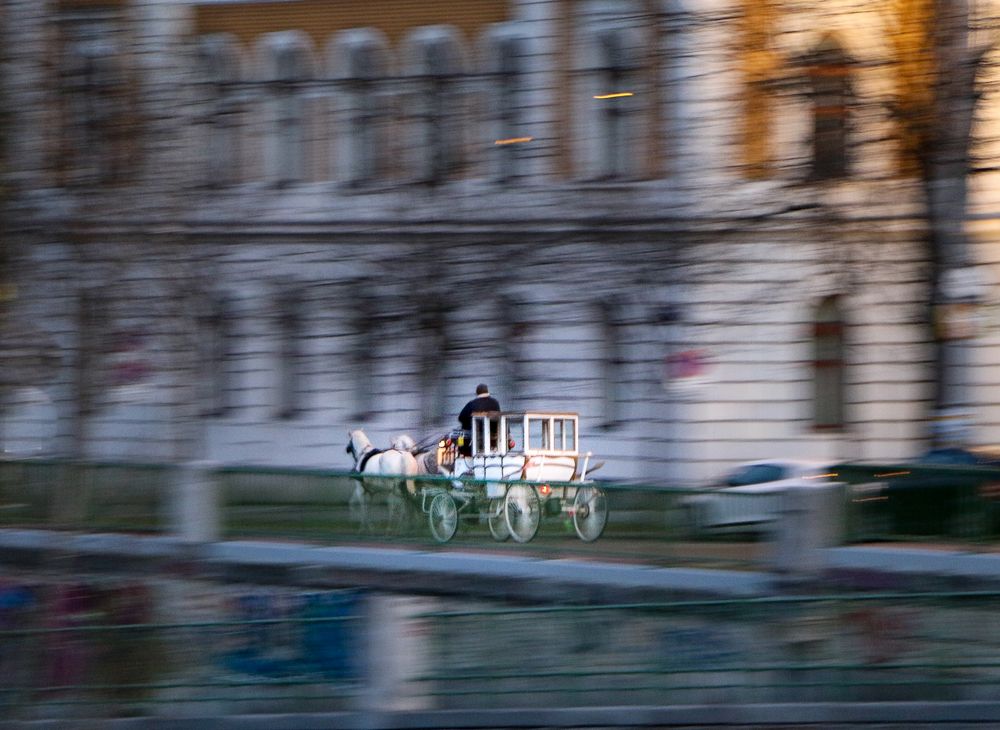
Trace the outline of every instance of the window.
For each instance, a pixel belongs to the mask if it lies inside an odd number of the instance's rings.
[[[278,302],[279,347],[278,358],[278,418],[289,419],[296,417],[301,409],[301,402],[304,358],[302,349],[303,338],[302,303],[300,292],[288,291],[281,295]]]
[[[528,428],[527,437],[527,448],[534,450],[544,450],[549,448],[548,433],[548,419],[528,419],[527,424]]]
[[[374,29],[353,29],[337,35],[331,50],[331,64],[341,84],[332,101],[338,120],[338,132],[334,135],[335,159],[342,161],[343,177],[350,185],[363,186],[387,177],[390,171],[391,151],[390,126],[392,121],[390,113],[390,90],[386,83],[389,62],[386,40]]]
[[[464,112],[464,97],[461,86],[461,59],[458,46],[450,29],[436,26],[420,29],[412,41],[411,58],[411,73],[416,76],[415,95],[412,99],[415,128],[413,151],[416,167],[416,176],[419,181],[431,184],[439,184],[457,175],[464,161],[462,153]]]
[[[425,47],[425,67],[428,77],[426,81],[426,110],[425,133],[430,157],[427,177],[432,181],[440,181],[448,177],[457,165],[454,143],[450,133],[449,117],[453,112],[450,107],[450,98],[453,94],[453,80],[449,49],[444,41],[436,41]]]
[[[522,115],[522,75],[523,39],[517,36],[509,25],[502,24],[494,28],[488,47],[491,81],[490,92],[487,100],[492,128],[494,160],[493,174],[499,182],[512,182],[520,172],[519,159],[525,144],[531,140],[523,128]]]
[[[844,367],[844,328],[839,297],[832,296],[823,300],[817,307],[813,328],[814,368],[814,413],[815,425],[819,428],[838,428],[844,425],[845,376]]]
[[[133,100],[123,53],[121,19],[113,12],[105,10],[95,11],[67,17],[59,27],[63,50],[61,70],[65,92],[60,98],[64,123],[63,147],[60,151],[63,166],[70,182],[85,184],[121,182],[134,156],[132,120]]]
[[[582,67],[575,95],[578,100],[573,136],[576,157],[579,161],[581,177],[592,180],[621,180],[635,178],[645,155],[645,137],[652,125],[641,123],[643,98],[642,69],[639,53],[643,45],[639,38],[640,30],[618,27],[603,27],[591,31],[582,45]]]
[[[375,53],[372,45],[363,45],[352,52],[352,69],[353,93],[355,105],[351,123],[351,137],[355,151],[351,173],[352,181],[356,183],[368,182],[376,176],[378,148],[378,125],[381,120],[372,78],[375,68]]]
[[[629,76],[622,34],[617,32],[606,32],[600,38],[601,55],[605,65],[602,71],[602,78],[607,91],[599,96],[607,97],[601,100],[601,148],[603,155],[601,166],[604,177],[613,178],[625,177],[630,172],[628,162],[628,142],[625,128],[630,97],[617,95],[629,92]]]
[[[265,146],[267,179],[276,185],[282,186],[303,181],[306,175],[307,163],[307,127],[305,94],[310,72],[309,59],[306,41],[294,32],[282,32],[268,35],[263,39],[267,77],[267,104],[269,111],[268,133]]]
[[[753,485],[782,480],[789,478],[786,468],[778,464],[755,464],[742,467],[726,477],[724,481],[725,486],[735,487]]]
[[[578,451],[578,446],[576,428],[576,421],[571,419],[565,419],[563,422],[563,426],[564,444],[563,449],[569,451]]]
[[[230,39],[220,34],[202,38],[199,49],[199,65],[205,92],[203,96],[206,108],[205,115],[204,154],[206,183],[210,185],[228,185],[239,181],[240,155],[238,118],[240,109],[236,88],[239,78],[235,54]]]
[[[508,447],[513,451],[523,451],[526,445],[524,439],[524,427],[523,420],[517,419],[506,419],[506,430],[508,441]]]
[[[848,60],[835,38],[828,33],[813,52],[809,73],[811,86],[813,125],[812,178],[820,181],[844,177],[847,173],[848,107],[850,84]]]

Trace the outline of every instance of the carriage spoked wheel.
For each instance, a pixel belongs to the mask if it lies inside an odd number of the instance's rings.
[[[504,517],[511,537],[517,542],[525,543],[533,539],[539,528],[541,510],[539,497],[533,486],[525,484],[514,484],[508,488],[504,501]]]
[[[489,500],[488,511],[488,523],[491,535],[495,541],[502,542],[508,540],[511,535],[507,522],[505,514],[505,500],[500,498],[493,498]]]
[[[445,543],[452,539],[456,533],[458,526],[458,509],[454,498],[448,494],[443,492],[438,494],[432,499],[429,510],[429,521],[432,534],[438,542]]]
[[[591,486],[582,486],[577,488],[573,504],[573,524],[578,537],[585,542],[591,542],[599,538],[603,532],[607,522],[608,514],[607,498],[604,492],[599,488]]]

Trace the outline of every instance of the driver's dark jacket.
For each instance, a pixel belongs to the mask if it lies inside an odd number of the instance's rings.
[[[459,414],[458,419],[462,428],[467,431],[471,430],[471,422],[472,414],[476,412],[498,411],[501,410],[499,402],[491,396],[479,396],[468,402]]]

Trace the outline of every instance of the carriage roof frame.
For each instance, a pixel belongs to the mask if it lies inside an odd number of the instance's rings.
[[[536,456],[579,456],[579,413],[562,411],[518,410],[514,411],[480,411],[472,414],[471,445],[473,456],[505,455],[509,453],[523,454],[527,457]],[[494,440],[491,436],[492,426],[495,422],[497,429]],[[511,438],[515,438],[513,447],[510,442]]]

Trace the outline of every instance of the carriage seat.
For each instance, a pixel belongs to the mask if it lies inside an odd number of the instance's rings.
[[[503,456],[497,455],[474,460],[474,474],[477,479],[492,480],[519,480],[524,467],[525,457],[521,454],[508,454]]]

